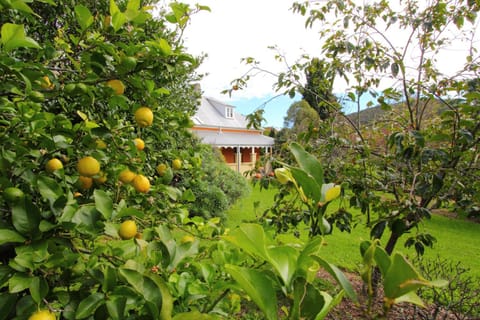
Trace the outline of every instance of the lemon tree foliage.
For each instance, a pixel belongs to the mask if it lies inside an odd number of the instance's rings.
[[[207,220],[191,212],[192,206],[201,207],[202,199],[195,196],[195,188],[209,189],[209,182],[219,183],[219,177],[205,179],[207,173],[215,176],[215,168],[225,168],[212,156],[203,158],[212,151],[201,144],[188,132],[198,96],[192,84],[200,78],[194,71],[202,59],[189,55],[182,45],[181,30],[186,27],[189,15],[209,8],[198,6],[193,8],[177,3],[155,11],[148,1],[20,1],[1,1],[0,8],[0,134],[2,141],[0,153],[0,319],[170,319],[174,316],[187,318],[214,310],[234,310],[240,301],[223,299],[228,279],[216,273],[224,261],[219,257],[215,264],[205,248],[203,259],[197,258],[200,248],[200,239],[213,239],[221,233],[220,219]],[[241,177],[231,175],[229,180],[243,183]],[[172,170],[169,165],[177,159],[181,163]],[[161,175],[157,167],[161,164],[168,164]]]

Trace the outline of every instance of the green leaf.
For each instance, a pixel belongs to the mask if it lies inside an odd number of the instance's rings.
[[[389,300],[394,301],[398,298],[412,291],[414,291],[423,286],[429,286],[430,282],[422,277],[414,267],[399,253],[395,253],[392,258],[392,262],[384,279],[384,287],[385,295]]]
[[[40,16],[34,13],[34,12],[25,2],[27,1],[21,0],[14,0],[10,2],[11,8],[19,11],[34,15],[40,18]]]
[[[79,24],[82,31],[82,32],[86,30],[94,21],[94,19],[89,9],[83,5],[76,5],[74,9],[77,21]]]
[[[291,283],[294,275],[296,271],[297,263],[297,259],[299,254],[297,250],[292,247],[288,246],[281,246],[277,247],[273,247],[268,249],[268,261],[274,268],[277,272],[280,277],[283,281],[284,285],[289,289],[291,288]]]
[[[119,271],[121,275],[128,283],[131,286],[144,298],[150,311],[152,317],[156,319],[159,317],[161,306],[162,308],[162,301],[161,290],[154,281],[135,270],[123,268],[120,268]]]
[[[322,258],[313,256],[312,258],[316,260],[328,273],[333,276],[340,285],[350,299],[356,302],[358,301],[357,296],[350,282],[345,276],[344,274],[339,268],[323,259]]]
[[[40,192],[43,198],[48,200],[52,207],[55,202],[55,201],[63,195],[63,191],[61,187],[59,186],[58,182],[51,178],[46,176],[39,176],[37,180],[37,185]]]
[[[193,311],[189,312],[181,313],[175,315],[172,320],[213,320],[218,319],[218,318],[208,314],[203,314],[198,311]]]
[[[226,270],[235,280],[264,313],[267,319],[277,319],[277,303],[276,294],[273,281],[263,273],[254,269],[248,269],[228,264],[224,266]]]
[[[26,235],[38,230],[38,224],[39,226],[41,216],[37,208],[33,204],[29,199],[23,199],[25,200],[15,204],[12,208],[12,221],[13,225],[17,231],[24,235]]]
[[[117,31],[127,22],[127,19],[125,15],[121,12],[118,12],[113,15],[112,16],[112,26],[116,32]]]
[[[317,237],[310,238],[308,242],[300,253],[297,262],[297,273],[299,272],[302,277],[307,277],[308,270],[314,262],[311,256],[318,256],[322,247],[323,243],[323,238],[319,236],[315,236]]]
[[[33,278],[26,274],[17,272],[10,278],[8,282],[9,288],[9,292],[12,293],[17,293],[25,290],[29,288],[33,279]]]
[[[263,229],[260,225],[256,224],[245,224],[247,223],[241,225],[237,228],[233,230],[230,234],[224,237],[224,239],[232,243],[238,247],[242,249],[251,255],[259,257],[264,260],[268,260],[268,256],[266,248],[272,243],[267,239]]]
[[[341,290],[333,299],[329,294],[325,292],[321,292],[321,294],[325,302],[322,308],[318,314],[316,315],[315,320],[321,320],[325,318],[332,309],[340,303],[342,299],[344,294],[344,290]]]
[[[82,319],[87,318],[93,315],[96,309],[105,303],[105,295],[102,293],[96,292],[91,294],[81,301],[78,306],[77,309],[75,316],[75,319]]]
[[[318,184],[313,176],[309,174],[305,171],[301,169],[292,167],[290,170],[296,182],[302,189],[298,191],[309,199],[311,199],[318,203],[321,199],[321,185]],[[308,199],[303,199],[301,200],[305,201]]]
[[[112,319],[116,319],[120,320],[124,319],[124,315],[127,299],[127,297],[121,296],[110,296],[108,301],[107,299],[106,304],[106,305],[108,312]]]
[[[172,315],[173,309],[173,299],[172,295],[171,295],[168,287],[164,281],[159,275],[151,273],[148,273],[146,276],[156,283],[156,284],[160,289],[162,297],[162,305],[160,315],[160,320],[170,320]]]
[[[40,304],[47,294],[49,290],[48,284],[44,277],[34,277],[31,282],[30,287],[29,287],[31,295],[34,301],[38,304]]]
[[[143,211],[133,208],[122,208],[118,214],[114,216],[116,217],[114,218],[130,217],[134,217],[143,218],[145,214],[144,213]]]
[[[113,202],[111,198],[106,192],[102,190],[96,189],[94,192],[95,206],[97,210],[101,213],[106,220],[108,220],[111,218],[113,210]]]
[[[13,230],[5,229],[0,229],[0,245],[2,245],[8,243],[21,243],[25,241],[25,238],[17,232]]]
[[[14,49],[22,47],[29,48],[34,48],[41,49],[40,45],[34,40],[26,36],[25,33],[24,26],[16,24],[8,23],[4,23],[1,29],[1,42],[4,46],[4,50],[8,52]]]
[[[15,294],[11,294],[7,292],[2,292],[4,293],[0,293],[0,310],[3,310],[0,314],[0,320],[4,320],[8,319],[11,309],[12,311],[15,307],[17,299],[17,295]]]
[[[168,269],[171,270],[175,269],[184,259],[195,256],[198,253],[199,241],[196,241],[192,242],[187,242],[177,246],[175,251],[173,257],[171,255],[171,260]]]
[[[318,159],[309,153],[305,151],[301,145],[295,142],[290,144],[290,149],[301,169],[302,169],[314,178],[317,184],[320,186],[324,184],[323,168]]]
[[[188,189],[184,191],[182,195],[182,201],[192,202],[195,201],[196,198],[192,190],[190,189]]]

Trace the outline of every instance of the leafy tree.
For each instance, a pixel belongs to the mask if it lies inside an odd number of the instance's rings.
[[[287,111],[287,114],[284,119],[284,127],[290,128],[292,133],[298,135],[299,133],[307,131],[310,126],[318,124],[320,118],[315,110],[310,106],[308,102],[304,100],[301,100],[292,104]]]
[[[464,169],[467,176],[478,176],[478,166],[474,160],[478,155],[479,130],[478,89],[471,86],[471,80],[478,77],[478,55],[474,45],[476,15],[479,9],[478,3],[473,1],[437,1],[428,2],[404,1],[400,2],[382,1],[362,4],[352,1],[296,2],[292,10],[305,16],[308,29],[320,26],[320,34],[324,42],[322,60],[318,60],[318,69],[310,70],[312,58],[307,57],[288,67],[287,71],[278,73],[277,88],[289,95],[294,90],[304,93],[307,88],[319,85],[322,89],[308,91],[324,101],[323,94],[331,89],[334,77],[339,76],[350,86],[346,95],[360,107],[360,97],[367,92],[375,97],[375,102],[384,112],[385,117],[375,122],[363,123],[353,116],[348,116],[336,110],[331,133],[317,149],[319,157],[332,164],[332,177],[348,183],[354,194],[350,201],[352,205],[360,207],[364,214],[373,238],[380,238],[387,229],[390,233],[385,248],[388,253],[392,252],[400,237],[416,229],[418,233],[406,239],[406,245],[414,245],[420,255],[425,247],[433,245],[434,237],[418,232],[421,221],[431,215],[430,208],[436,199],[446,197],[453,185],[457,190],[467,186],[457,172]],[[443,49],[450,46],[465,48],[465,62],[451,77],[437,59]],[[246,60],[255,71],[261,70],[256,60]],[[306,73],[310,78],[302,84],[302,73]],[[378,191],[388,195],[380,197]],[[330,72],[317,72],[326,69]]]
[[[336,71],[331,64],[324,60],[320,60],[319,58],[313,58],[305,69],[306,81],[305,86],[299,89],[304,99],[319,115],[320,119],[325,120],[335,111],[338,109],[337,99],[333,93],[333,87]]]
[[[176,270],[185,275],[194,275],[194,266],[182,264],[192,262],[199,249],[199,241],[195,236],[207,238],[219,233],[219,219],[211,221],[200,233],[197,227],[205,220],[189,218],[191,202],[198,201],[193,192],[206,172],[204,166],[215,167],[216,160],[212,157],[203,163],[200,154],[206,150],[188,131],[198,96],[192,85],[200,77],[194,72],[201,60],[186,53],[180,35],[191,14],[207,8],[198,6],[194,8],[175,2],[152,17],[150,1],[66,1],[3,1],[0,5],[0,136],[3,142],[0,151],[0,319],[27,318],[35,312],[52,313],[64,319],[171,319],[172,314],[189,312],[193,306],[207,310],[224,290],[222,280],[215,289],[202,282],[202,291],[210,293],[193,302],[183,290],[192,283],[201,281],[191,276],[190,281],[180,280]],[[214,195],[225,199],[223,189]]]

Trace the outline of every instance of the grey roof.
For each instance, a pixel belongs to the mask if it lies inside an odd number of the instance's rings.
[[[196,126],[217,127],[240,128],[245,129],[247,125],[246,117],[235,111],[235,107],[211,98],[202,97],[201,102],[195,114],[192,119]],[[225,110],[228,106],[233,109],[233,118],[226,118],[225,114]]]
[[[274,145],[274,139],[270,137],[260,134],[236,133],[216,131],[217,132],[207,131],[195,131],[196,135],[201,138],[204,143],[219,147],[235,147],[239,146],[244,147],[265,147]]]

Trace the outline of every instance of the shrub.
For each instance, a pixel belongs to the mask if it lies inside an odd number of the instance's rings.
[[[435,305],[430,314],[425,314],[426,310],[422,310],[426,319],[445,319],[445,311],[449,311],[458,319],[471,319],[480,317],[480,301],[478,298],[480,291],[479,280],[469,275],[469,269],[462,266],[460,262],[454,262],[438,257],[435,259],[421,259],[416,262],[419,269],[427,279],[441,278],[448,281],[448,286],[441,288],[430,288],[424,287],[419,291],[419,295],[425,299],[430,301]]]

